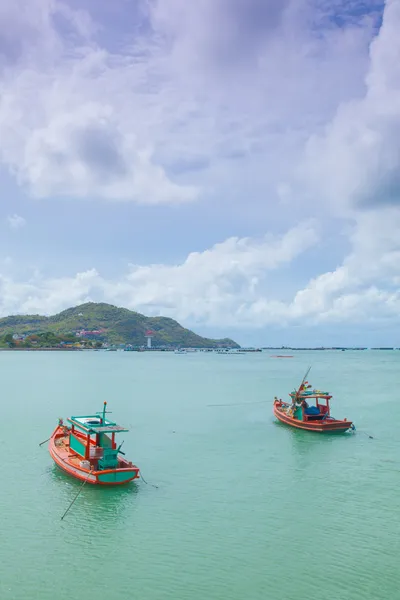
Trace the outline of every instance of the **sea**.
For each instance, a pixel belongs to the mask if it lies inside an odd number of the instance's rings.
[[[1,352],[0,569],[0,599],[5,600],[394,600],[400,599],[400,351],[291,351],[293,358],[273,358],[273,351],[240,355],[207,353],[119,352]],[[145,479],[119,488],[84,487],[63,521],[61,517],[78,492],[81,484],[60,472],[52,462],[46,445],[38,445],[50,436],[59,418],[99,412],[106,400],[111,418],[130,429],[120,437],[126,457],[139,466]],[[274,395],[285,399],[299,383],[310,365],[309,383],[333,394],[332,415],[353,420],[357,431],[340,436],[326,436],[294,430],[276,422],[271,410]]]

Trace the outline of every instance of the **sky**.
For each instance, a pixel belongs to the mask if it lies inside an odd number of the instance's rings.
[[[24,313],[52,314],[87,301],[108,302],[144,313],[171,317],[202,335],[233,338],[243,345],[400,345],[400,0],[127,0],[3,0],[0,15],[0,316]]]

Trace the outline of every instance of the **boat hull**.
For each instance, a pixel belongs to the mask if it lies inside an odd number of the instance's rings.
[[[100,470],[96,470],[92,464],[92,468],[86,468],[81,466],[82,458],[76,454],[71,452],[67,443],[68,436],[61,427],[57,427],[50,439],[49,444],[49,453],[55,463],[62,471],[75,478],[93,485],[113,486],[126,484],[139,477],[139,468],[131,463],[123,459],[119,459],[119,465],[116,469]]]
[[[281,405],[278,403],[274,402],[273,412],[275,416],[281,423],[298,429],[320,433],[338,434],[347,432],[352,426],[352,422],[344,420],[328,419],[324,421],[301,421],[286,414],[281,408],[288,405]]]

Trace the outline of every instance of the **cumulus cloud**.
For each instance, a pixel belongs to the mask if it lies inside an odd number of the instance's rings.
[[[400,24],[400,0],[387,0],[379,35],[372,41],[370,48],[370,64],[365,80],[365,91],[361,98],[355,98],[340,105],[334,118],[326,126],[323,135],[315,135],[310,138],[307,147],[305,171],[308,177],[307,181],[318,194],[340,210],[370,208],[388,205],[400,205],[400,39],[398,35]]]
[[[148,150],[138,148],[135,137],[123,132],[111,108],[100,104],[88,103],[66,113],[55,116],[45,128],[34,130],[25,147],[24,161],[19,165],[18,170],[21,180],[30,184],[35,195],[43,197],[52,196],[101,197],[111,200],[134,200],[139,203],[155,204],[184,202],[196,198],[196,191],[194,187],[176,185],[170,181],[161,167],[153,164]]]
[[[315,35],[315,24],[327,21],[326,5],[316,0],[287,0],[280,2],[256,0],[206,0],[194,4],[180,0],[125,3],[124,20],[137,26],[126,31],[118,48],[104,34],[109,23],[96,21],[103,13],[87,1],[77,5],[69,1],[32,0],[28,10],[22,10],[19,2],[6,2],[2,9],[2,80],[4,92],[0,100],[0,158],[30,194],[41,197],[90,197],[158,204],[190,201],[214,191],[215,197],[243,183],[245,177],[254,181],[252,195],[256,197],[264,187],[272,204],[289,177],[309,134],[330,117],[339,102],[351,98],[360,88],[367,64],[366,49],[373,33],[373,24],[365,19],[349,19],[339,27],[322,26],[323,35]],[[241,170],[231,164],[240,160]],[[257,177],[249,173],[257,169]]]
[[[94,269],[78,274],[74,277],[44,278],[37,274],[27,281],[19,282],[8,276],[2,276],[0,288],[0,310],[3,315],[12,312],[54,313],[71,305],[90,300],[101,300],[125,306],[151,314],[161,314],[195,322],[233,322],[242,303],[249,304],[258,296],[257,288],[267,275],[285,265],[289,265],[295,258],[317,243],[318,237],[313,223],[305,223],[280,237],[270,235],[260,239],[230,238],[203,252],[190,253],[184,262],[174,265],[155,265],[145,266],[131,265],[128,273],[119,280],[107,280]]]
[[[161,165],[154,160],[154,140],[146,129],[151,124],[145,122],[147,97],[135,103],[135,96],[142,84],[143,68],[139,65],[134,71],[135,60],[99,49],[91,39],[94,27],[88,14],[73,10],[64,3],[34,1],[28,11],[22,10],[14,3],[8,2],[2,9],[1,16],[5,31],[13,31],[9,39],[5,33],[0,44],[0,52],[3,62],[2,80],[4,91],[0,100],[0,133],[2,141],[0,159],[26,188],[29,193],[41,197],[65,196],[82,198],[93,197],[115,200],[130,200],[141,203],[176,203],[194,200],[197,196],[197,186],[174,183]]]
[[[181,320],[187,325],[203,324],[212,326],[258,328],[268,325],[339,323],[364,323],[388,319],[398,321],[400,313],[400,241],[398,234],[400,223],[399,213],[393,210],[381,218],[383,223],[392,222],[391,228],[383,231],[370,215],[365,215],[352,234],[352,250],[348,257],[335,269],[310,280],[304,288],[295,293],[292,299],[284,300],[273,282],[274,272],[290,265],[304,253],[318,243],[319,237],[313,223],[305,223],[281,236],[267,236],[261,239],[231,238],[203,252],[191,253],[181,264],[169,265],[131,266],[128,273],[118,280],[105,279],[94,269],[69,277],[46,279],[36,273],[30,281],[19,282],[5,275],[0,278],[0,310],[3,315],[15,312],[51,314],[75,304],[90,301],[104,301],[138,310],[150,315],[165,315]],[[379,233],[373,237],[376,226]]]
[[[0,160],[33,197],[50,198],[59,196],[159,204],[186,202],[212,194],[215,201],[231,209],[238,200],[254,216],[278,214],[289,228],[299,215],[330,214],[351,220],[350,253],[331,270],[314,277],[288,299],[271,283],[275,271],[287,268],[296,257],[318,241],[315,224],[292,229],[284,237],[230,238],[201,253],[191,253],[179,264],[133,265],[119,281],[105,279],[96,269],[70,277],[36,278],[22,282],[4,275],[1,281],[3,315],[13,311],[50,313],[88,299],[109,301],[154,314],[164,313],[191,323],[261,325],[276,323],[363,321],[381,316],[397,320],[399,304],[399,282],[400,100],[399,42],[400,0],[387,0],[380,30],[380,2],[309,0],[219,0],[196,2],[161,0],[139,3],[127,2],[114,41],[107,37],[107,23],[96,22],[105,8],[96,3],[68,1],[32,0],[25,12],[19,0],[1,8],[0,75],[3,92],[0,99]],[[135,28],[122,25],[135,20]],[[117,10],[115,3],[106,10]]]
[[[0,305],[3,316],[10,314],[49,314],[80,303],[87,302],[92,299],[92,294],[96,295],[102,287],[103,283],[96,270],[94,269],[78,274],[73,277],[64,277],[44,279],[39,272],[35,272],[30,279],[23,281],[17,281],[10,275],[0,275],[0,290],[1,300]]]
[[[285,19],[285,12],[293,4],[288,0],[283,0],[278,3],[273,0],[204,0],[195,5],[184,0],[160,0],[151,5],[151,22],[154,28],[171,45],[173,57],[179,66],[190,66],[201,71],[211,69],[220,74],[222,68],[226,77],[226,71],[232,69],[238,75],[238,68],[257,68],[257,61],[264,53],[270,42],[277,37]]]
[[[136,306],[162,314],[174,312],[176,316],[193,321],[204,321],[215,324],[219,322],[235,322],[237,308],[243,303],[251,303],[259,293],[259,284],[265,280],[269,273],[291,263],[296,257],[317,243],[318,236],[312,224],[306,223],[289,231],[282,237],[266,236],[262,239],[231,238],[201,253],[191,253],[181,265],[170,265],[131,266],[131,271],[124,282],[112,287],[109,292],[120,302],[126,301],[129,306]]]
[[[26,225],[26,220],[18,214],[14,214],[9,216],[8,215],[7,220],[8,224],[11,229],[16,230],[20,229]]]
[[[398,233],[400,229],[400,212],[395,209],[387,209],[381,213],[369,212],[361,216],[350,238],[352,246],[351,252],[337,268],[311,279],[306,287],[296,293],[292,301],[288,303],[276,302],[272,303],[265,299],[261,299],[252,307],[251,314],[256,313],[268,322],[276,322],[280,318],[290,322],[339,323],[353,322],[365,324],[370,321],[378,321],[382,319],[400,320],[400,291],[399,287],[400,267],[400,239]]]

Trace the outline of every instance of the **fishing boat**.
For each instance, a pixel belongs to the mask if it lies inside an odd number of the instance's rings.
[[[294,428],[321,433],[343,433],[349,430],[355,430],[354,424],[346,419],[340,420],[333,418],[330,413],[330,402],[332,395],[327,392],[314,389],[305,379],[309,371],[308,371],[297,391],[296,390],[289,394],[291,398],[291,402],[285,402],[275,396],[273,406],[273,411],[276,418],[281,422]],[[310,405],[308,401],[315,401],[315,405]]]
[[[139,477],[139,468],[121,456],[125,454],[121,450],[122,443],[117,447],[115,439],[115,435],[129,430],[106,418],[106,412],[107,403],[104,402],[103,410],[94,415],[78,416],[72,416],[66,420],[70,424],[66,426],[61,418],[49,441],[49,453],[58,467],[71,476],[91,484],[104,485],[119,485],[127,483]]]

